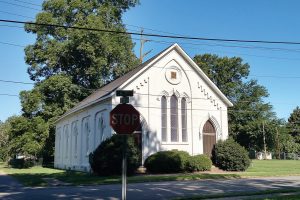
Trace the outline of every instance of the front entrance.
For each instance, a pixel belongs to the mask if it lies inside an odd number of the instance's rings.
[[[203,153],[211,157],[213,148],[216,143],[216,131],[211,121],[209,119],[205,124],[203,128]]]

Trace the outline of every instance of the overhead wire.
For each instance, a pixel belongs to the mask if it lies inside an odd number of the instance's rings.
[[[41,11],[41,9],[39,9],[31,7],[18,4],[5,1],[1,0],[0,1],[0,3],[2,3],[15,6],[24,8],[38,11]]]
[[[41,5],[40,4],[36,4],[31,2],[19,0],[14,0],[14,1],[26,4],[32,5],[37,7],[41,7]]]
[[[180,44],[194,45],[199,46],[212,46],[217,47],[215,46],[230,48],[236,48],[255,49],[268,50],[275,51],[279,51],[296,52],[300,53],[300,49],[295,49],[281,48],[277,47],[277,48],[272,47],[256,46],[251,45],[251,46],[232,45],[217,44],[215,43],[211,44],[205,43],[207,44],[201,43],[196,43],[180,42]],[[13,13],[4,11],[0,11],[0,12],[17,16],[33,19],[35,19],[35,18],[23,15]],[[157,29],[144,28],[145,29],[163,33],[167,33],[169,34],[182,36],[184,36],[179,34],[163,31],[155,30]],[[176,41],[161,41],[155,40],[151,39],[153,40],[147,40],[147,41],[167,43],[170,44],[176,43]],[[130,25],[128,24],[124,24],[126,25],[136,27],[140,27],[138,26]],[[127,30],[136,31],[136,30],[131,29],[127,29]],[[143,27],[141,27],[139,28],[143,28]]]
[[[276,44],[296,45],[300,45],[300,42],[290,41],[280,41],[260,40],[254,40],[234,39],[216,38],[196,37],[179,36],[173,35],[169,35],[153,34],[143,33],[133,32],[129,32],[113,30],[100,29],[96,28],[91,28],[75,26],[68,26],[56,24],[42,23],[30,22],[14,20],[0,19],[0,22],[10,23],[25,24],[35,25],[42,26],[56,27],[70,29],[74,29],[92,31],[104,32],[108,33],[121,34],[126,34],[144,36],[152,37],[169,38],[177,39],[196,40],[210,41],[227,42],[250,43],[255,43]]]
[[[1,10],[0,11],[2,13],[3,13],[16,16],[27,18],[31,19],[35,19],[35,18],[24,15],[14,13]]]
[[[0,96],[8,96],[15,97],[19,97],[19,95],[11,94],[0,93]]]
[[[244,40],[228,39],[208,38],[191,37],[183,36],[178,37],[170,36],[171,39],[172,38],[187,39],[204,40],[213,41],[234,42],[259,43],[280,44],[300,44],[299,42],[295,42],[277,41],[273,41],[253,40]],[[274,48],[257,47],[253,46],[236,46],[230,45],[208,44],[196,44],[188,43],[191,45],[197,45],[218,46],[226,47],[243,48],[258,48],[272,50],[294,51],[298,52],[300,50],[298,49],[294,49]],[[165,35],[151,34],[128,33],[124,32],[117,32],[115,33],[126,34],[141,35],[153,37],[169,37],[169,36]],[[300,78],[300,77],[286,77],[266,76],[256,76],[259,77],[264,77],[285,78]],[[40,24],[34,23],[36,25],[55,26],[52,24]],[[20,45],[12,44],[1,42],[3,44],[8,44],[10,45],[23,47],[25,47]],[[13,96],[17,96],[19,95],[4,94],[0,94],[1,95]],[[21,83],[23,82],[11,81],[9,82],[14,83]],[[87,28],[77,27],[75,28],[81,29],[85,30]],[[64,28],[74,28],[76,27],[65,27],[64,25]],[[101,30],[97,29],[97,31],[104,31],[106,30]],[[32,83],[24,83],[27,84],[34,84]],[[5,12],[8,14],[13,14],[11,13]],[[23,16],[21,17],[25,17],[27,16]],[[18,28],[22,28],[24,27],[20,27]],[[252,76],[254,75],[250,75],[248,76]],[[1,21],[3,22],[3,20],[0,20]],[[3,2],[4,1],[0,1],[1,2]],[[7,2],[5,2],[5,3],[9,3]],[[31,24],[33,24],[32,23],[28,23]],[[18,1],[21,2],[23,1]],[[58,26],[61,27],[63,26]],[[112,31],[107,31],[110,32]]]
[[[208,44],[200,43],[202,44],[196,43],[179,42],[181,43],[179,44],[197,45],[197,46],[201,45],[202,46],[217,46],[229,48],[238,48],[255,49],[268,50],[277,51],[281,51],[296,52],[300,52],[300,49],[293,49],[281,48],[277,47],[277,48],[272,47],[256,46],[251,45],[251,46],[232,45],[227,45],[214,43],[212,44]],[[185,35],[170,32],[162,31],[154,29],[141,27],[142,26],[138,26],[127,24],[123,24],[125,25],[134,27],[141,28],[158,32],[171,34],[177,36],[175,35],[180,36],[187,37],[189,36],[183,36]],[[0,11],[1,12],[7,13],[13,15],[20,16],[28,18],[35,19],[32,17],[26,16],[8,12],[2,11]],[[148,41],[170,43],[175,43],[175,41],[166,41],[150,40],[146,40]],[[141,33],[139,34],[144,35],[146,34],[141,34]],[[127,30],[131,30],[133,29],[129,29]],[[134,31],[136,31],[135,29]]]

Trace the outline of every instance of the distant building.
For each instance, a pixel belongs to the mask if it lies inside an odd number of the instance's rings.
[[[142,153],[142,164],[149,155],[162,150],[171,150],[175,149],[187,151],[192,155],[201,154],[211,154],[212,149],[217,140],[225,140],[228,136],[228,127],[227,108],[233,105],[216,86],[181,48],[178,44],[174,44],[147,61],[121,77],[99,89],[66,113],[56,122],[55,150],[55,168],[71,169],[83,171],[89,171],[89,166],[88,155],[105,139],[111,137],[114,133],[109,124],[109,113],[119,102],[119,97],[116,97],[115,91],[119,89],[130,90],[134,90],[134,96],[130,98],[130,103],[140,112],[141,120],[141,125],[135,133],[140,140],[140,146]]]

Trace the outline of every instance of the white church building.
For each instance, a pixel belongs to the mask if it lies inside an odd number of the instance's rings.
[[[188,55],[183,50],[178,44],[174,44],[123,76],[100,88],[62,116],[56,122],[55,147],[55,159],[54,164],[56,168],[69,169],[83,171],[89,171],[90,169],[88,157],[89,153],[96,149],[101,142],[115,134],[109,123],[109,113],[120,101],[120,97],[116,97],[116,90],[134,90],[134,96],[130,98],[130,103],[139,111],[141,118],[141,125],[135,133],[138,136],[142,153],[141,166],[149,155],[159,151],[176,149],[186,151],[191,155],[204,154],[210,155],[213,147],[217,140],[225,140],[228,136],[228,123],[227,110],[232,104],[225,96]]]

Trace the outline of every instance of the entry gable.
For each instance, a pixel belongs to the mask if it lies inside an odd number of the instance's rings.
[[[162,67],[156,64],[162,61],[171,53],[176,52],[180,58],[184,60],[190,67],[194,72],[198,74],[200,79],[204,81],[209,88],[223,101],[225,105],[230,106],[234,106],[226,97],[217,87],[206,75],[188,55],[184,51],[177,43],[176,43],[171,46],[167,48],[145,62],[141,64],[129,72],[108,84],[97,90],[85,99],[79,103],[74,107],[68,111],[56,121],[56,123],[65,117],[73,113],[99,102],[112,97],[117,89],[123,89],[127,87],[131,83],[143,74],[152,67]],[[176,84],[176,81],[180,78],[180,74],[177,69],[170,67],[170,70],[168,74],[166,74],[168,80]],[[174,62],[173,59],[170,59],[169,62]],[[185,71],[186,69],[181,70]]]
[[[224,104],[230,107],[234,105],[230,101],[218,88],[208,77],[199,67],[185,52],[177,43],[176,43],[171,46],[160,53],[154,58],[149,59],[152,60],[145,66],[131,77],[127,80],[121,85],[120,85],[119,89],[123,89],[130,85],[132,82],[145,73],[152,67],[158,68],[162,68],[166,67],[165,71],[168,71],[165,75],[167,80],[173,84],[175,84],[179,80],[182,75],[178,68],[181,68],[181,71],[186,74],[191,71],[195,72],[204,83],[208,87],[215,93],[215,95],[219,97]],[[179,63],[177,64],[171,64],[178,61],[183,60],[188,66],[188,68],[184,67]],[[181,66],[177,68],[176,66]]]

